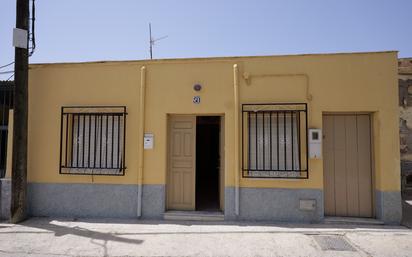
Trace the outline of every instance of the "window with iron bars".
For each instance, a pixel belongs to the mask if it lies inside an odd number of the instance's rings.
[[[125,163],[126,106],[120,106],[118,107],[62,107],[61,114],[61,133],[60,156],[60,174],[93,175],[123,175],[126,168]]]
[[[242,104],[242,171],[243,177],[258,178],[308,178],[307,109],[306,103],[300,104]]]

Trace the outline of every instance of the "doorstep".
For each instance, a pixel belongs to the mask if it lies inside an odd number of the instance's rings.
[[[371,218],[348,217],[342,217],[326,216],[323,221],[324,224],[335,224],[354,225],[384,225],[383,221]]]
[[[163,214],[164,219],[166,220],[170,220],[201,221],[224,221],[224,216],[223,212],[219,212],[219,211],[215,212],[201,211],[168,211]]]

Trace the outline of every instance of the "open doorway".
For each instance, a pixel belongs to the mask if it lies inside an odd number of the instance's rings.
[[[220,210],[220,206],[219,187],[220,183],[219,179],[220,165],[220,125],[221,121],[220,116],[197,116],[196,119],[196,194],[196,211],[216,211]]]

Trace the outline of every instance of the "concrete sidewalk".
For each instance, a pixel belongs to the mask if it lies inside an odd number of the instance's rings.
[[[23,223],[16,225],[0,223],[0,256],[12,257],[17,256],[45,256],[49,257],[76,256],[294,256],[412,256],[412,231],[404,227],[374,226],[362,226],[317,224],[313,225],[301,224],[278,224],[223,222],[180,222],[121,220],[103,220],[87,219],[75,221],[58,219],[33,218]]]

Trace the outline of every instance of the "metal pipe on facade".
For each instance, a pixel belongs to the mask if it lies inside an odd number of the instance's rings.
[[[235,161],[235,216],[239,216],[239,182],[239,128],[239,92],[238,69],[238,65],[234,63],[233,67],[234,89],[234,107],[235,111],[234,124],[235,129],[234,130],[235,139],[234,143]]]
[[[139,156],[138,178],[137,180],[138,188],[137,217],[141,217],[142,211],[142,195],[143,179],[144,157],[144,133],[145,111],[145,97],[146,75],[146,67],[142,66],[140,70],[141,74],[140,92],[139,118],[139,125],[138,138],[139,138],[138,142]]]

